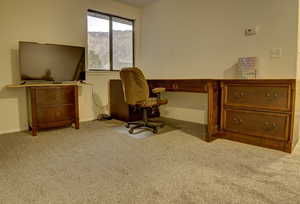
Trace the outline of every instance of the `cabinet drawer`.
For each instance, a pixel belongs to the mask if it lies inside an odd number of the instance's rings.
[[[36,103],[39,105],[48,105],[67,104],[73,104],[74,102],[74,87],[49,87],[45,88],[40,88],[36,90]]]
[[[65,88],[61,88],[61,90],[56,90],[58,91],[57,96],[57,100],[59,104],[73,104],[75,103],[74,99],[75,95],[75,92],[74,87],[63,87]]]
[[[162,87],[168,89],[172,89],[174,86],[174,82],[170,81],[162,80],[151,80],[150,83],[151,84],[151,88],[157,88]]]
[[[36,103],[39,105],[50,105],[57,104],[57,89],[59,88],[53,87],[47,87],[43,88],[40,88],[36,89]]]
[[[53,122],[68,120],[70,120],[75,117],[74,106],[72,105],[64,105],[62,106],[55,106],[43,108],[38,108],[37,111],[37,117],[38,123]]]
[[[282,110],[289,111],[291,108],[291,86],[287,84],[285,85],[275,85],[277,84],[271,85],[261,85],[257,84],[253,85],[241,84],[225,84],[224,89],[225,87],[224,98],[224,105],[241,106],[266,109],[277,110]]]
[[[196,92],[206,92],[207,90],[207,81],[195,80],[181,80],[174,83],[177,90],[178,91]]]
[[[183,91],[192,92],[206,92],[207,90],[207,81],[205,80],[150,80],[150,84],[151,88],[163,87],[167,89],[167,91],[180,91],[185,92]]]
[[[269,113],[250,111],[235,110],[231,110],[225,109],[223,113],[224,130],[238,133],[243,134],[279,140],[288,140],[288,135],[290,118],[288,114]]]

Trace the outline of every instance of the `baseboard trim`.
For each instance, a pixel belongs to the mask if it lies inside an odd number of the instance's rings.
[[[28,131],[28,128],[23,128],[25,129],[16,129],[4,131],[0,131],[0,135],[6,134],[17,133],[25,131]],[[81,119],[80,122],[89,122],[97,119],[95,118],[84,118],[86,119]]]
[[[80,119],[80,122],[88,122],[96,120],[96,118],[87,118],[83,119]]]
[[[25,131],[28,129],[16,129],[14,130],[2,131],[1,130],[0,135],[7,134],[16,133]]]

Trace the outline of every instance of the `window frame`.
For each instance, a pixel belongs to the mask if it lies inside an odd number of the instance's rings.
[[[109,18],[109,53],[110,65],[110,69],[108,70],[102,68],[98,69],[91,69],[87,66],[87,71],[92,72],[120,72],[120,70],[118,70],[114,69],[113,60],[113,18],[117,18],[132,22],[132,54],[133,60],[132,58],[133,66],[134,68],[135,64],[135,19],[131,19],[123,17],[116,15],[98,11],[90,9],[89,10],[88,8],[86,17],[87,21],[87,25],[88,23],[88,19],[89,13],[94,13],[106,16]],[[88,24],[87,26],[87,56],[88,54],[89,45],[88,42]],[[88,64],[88,58],[87,60],[87,64]]]

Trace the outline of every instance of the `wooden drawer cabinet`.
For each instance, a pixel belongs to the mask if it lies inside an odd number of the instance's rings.
[[[51,106],[44,108],[38,108],[37,111],[37,120],[38,126],[40,123],[49,122],[62,121],[67,120],[71,120],[75,117],[74,106],[75,105],[60,105],[58,106]]]
[[[289,111],[291,108],[291,85],[287,84],[257,84],[253,85],[249,84],[226,84],[224,87],[224,95],[225,93],[224,103],[225,105],[240,106],[257,108],[274,110],[278,110]]]
[[[39,129],[58,127],[65,126],[74,123],[76,128],[79,129],[78,92],[78,86],[74,85],[62,86],[58,85],[56,86],[52,86],[30,87],[28,90],[28,96],[30,108],[29,125],[32,130],[32,135],[37,135],[38,128]]]
[[[36,103],[40,105],[48,105],[67,104],[73,104],[74,102],[74,90],[72,89],[67,88],[63,87],[40,87],[40,88],[36,90]]]
[[[288,141],[289,125],[289,115],[287,114],[269,113],[252,111],[230,110],[224,109],[224,130],[244,134],[273,139]]]
[[[39,88],[30,88],[32,89],[30,90],[35,92],[35,100],[36,104],[41,105],[49,105],[56,104],[57,102],[57,93],[56,89],[58,88],[52,87],[47,88],[45,87],[41,87]]]
[[[221,100],[221,126],[219,135],[224,138],[276,149],[288,152],[291,152],[293,147],[293,127],[295,95],[295,80],[225,80],[221,82],[222,95]]]

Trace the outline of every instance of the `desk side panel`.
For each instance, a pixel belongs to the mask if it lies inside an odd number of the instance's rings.
[[[294,114],[293,131],[292,148],[293,149],[294,149],[298,142],[300,137],[299,135],[300,133],[300,80],[297,80],[296,85],[294,91],[295,92],[294,97],[295,104],[294,105]]]

